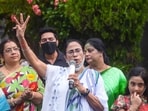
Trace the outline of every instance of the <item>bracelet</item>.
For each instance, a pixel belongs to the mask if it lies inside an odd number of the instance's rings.
[[[89,92],[90,94],[90,91],[87,87],[86,90],[83,94],[82,92],[81,95],[85,97],[88,96]]]

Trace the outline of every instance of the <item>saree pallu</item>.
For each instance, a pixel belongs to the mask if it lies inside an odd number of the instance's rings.
[[[25,66],[20,69],[21,70],[15,71],[16,72],[10,74],[2,79],[0,83],[0,86],[5,94],[8,100],[9,99],[14,98],[14,99],[20,96],[21,96],[21,95],[25,89],[30,88],[34,91],[43,94],[44,90],[44,86],[41,80],[33,68],[29,66]],[[27,100],[23,102],[15,107],[16,108],[14,108],[10,110],[17,111],[40,111],[41,105],[36,105],[32,103],[32,102],[28,100],[27,102]],[[3,73],[0,73],[0,77],[2,74]]]

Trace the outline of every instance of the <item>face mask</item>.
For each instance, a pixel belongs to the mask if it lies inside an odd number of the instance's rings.
[[[82,61],[80,64],[76,64],[75,67],[76,69],[75,70],[76,72],[80,70],[83,65],[84,67],[84,59],[85,61],[84,57]]]
[[[43,53],[49,54],[53,54],[56,50],[57,49],[56,42],[48,42],[41,44],[41,47],[43,51]]]
[[[83,65],[84,67],[84,62],[85,58],[83,58],[82,62],[79,64],[75,64],[75,70],[76,72],[80,70],[82,67]],[[70,65],[69,61],[66,62]]]

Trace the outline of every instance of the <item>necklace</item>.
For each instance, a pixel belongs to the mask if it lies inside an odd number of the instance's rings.
[[[9,74],[16,71],[17,70],[18,70],[22,67],[20,66],[19,66],[14,69],[9,70],[5,64],[4,68],[5,66],[5,72],[6,70],[7,74]]]

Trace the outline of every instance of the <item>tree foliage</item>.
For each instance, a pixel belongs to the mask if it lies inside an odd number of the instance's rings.
[[[37,44],[33,41],[37,39],[37,37],[39,28],[47,25],[50,26],[56,27],[59,33],[59,37],[61,44],[61,48],[63,44],[63,40],[69,38],[69,37],[78,38],[84,41],[91,37],[98,37],[102,38],[107,47],[108,54],[111,60],[111,64],[116,66],[127,70],[128,68],[141,62],[140,47],[140,42],[143,35],[143,28],[145,24],[148,20],[148,1],[146,0],[88,0],[68,0],[65,2],[59,0],[59,4],[55,6],[54,4],[54,0],[33,0],[33,4],[38,4],[43,14],[40,16],[35,15],[30,4],[28,4],[26,0],[0,0],[0,17],[5,19],[6,28],[6,32],[10,30],[14,24],[11,22],[10,17],[12,13],[17,15],[21,12],[26,15],[24,16],[31,15],[31,19],[28,26],[27,35],[32,37],[27,39],[33,45],[36,47]]]
[[[145,24],[148,19],[148,1],[142,0],[100,0],[102,1],[96,0],[69,0],[67,4],[66,5],[65,15],[69,18],[70,22],[77,30],[77,31],[81,32],[89,37],[99,37],[103,39],[106,44],[108,48],[108,52],[112,62],[112,64],[118,64],[119,68],[121,63],[121,66],[126,66],[128,67],[132,65],[136,65],[140,63],[141,62],[140,47],[140,42],[143,35],[143,28]]]

